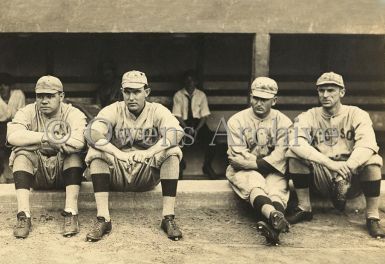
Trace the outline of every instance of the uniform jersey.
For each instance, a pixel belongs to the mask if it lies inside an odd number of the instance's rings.
[[[257,157],[257,159],[263,158],[263,159],[280,172],[284,174],[286,170],[286,164],[285,153],[288,147],[288,129],[292,123],[290,119],[279,111],[272,108],[269,115],[263,119],[258,118],[254,113],[252,107],[249,108],[237,113],[230,118],[228,122],[228,147],[228,155],[230,156],[241,155],[245,157],[251,154]]]
[[[120,149],[127,149],[133,147],[139,149],[147,149],[154,145],[162,137],[167,133],[175,133],[175,131],[184,131],[179,125],[178,120],[174,117],[168,109],[161,104],[146,102],[142,111],[138,117],[129,112],[123,100],[112,104],[102,109],[97,116],[95,123],[91,126],[108,137],[111,136],[111,143]],[[110,133],[108,130],[108,126],[110,126]]]
[[[55,124],[59,125],[64,123],[63,130],[64,134],[69,134],[69,138],[64,143],[71,142],[71,146],[75,149],[75,152],[80,152],[85,147],[85,140],[83,134],[86,124],[86,117],[81,111],[69,104],[61,103],[58,113],[53,118],[48,118],[37,109],[36,102],[26,106],[18,111],[12,121],[8,123],[7,136],[8,137],[17,131],[26,130],[37,132],[44,132],[48,129],[54,130],[58,129]],[[35,175],[34,179],[33,188],[38,189],[62,189],[66,186],[63,173],[63,168],[64,160],[66,155],[60,152],[46,143],[40,145],[38,150],[31,151],[22,147],[17,147],[13,148],[8,164],[12,167],[17,156],[22,155],[30,160],[34,168],[33,173]],[[29,135],[26,132],[26,137]]]
[[[37,109],[36,103],[33,103],[26,106],[18,111],[12,121],[8,123],[7,132],[7,138],[16,131],[23,130],[28,130],[38,132],[45,132],[47,127],[52,120],[59,120],[65,122],[70,130],[70,136],[71,140],[75,140],[79,142],[81,147],[79,151],[85,146],[85,140],[83,134],[84,130],[86,126],[86,116],[78,109],[74,107],[70,104],[62,103],[60,104],[60,108],[56,116],[52,118],[48,118]]]
[[[330,158],[338,159],[343,156],[349,156],[352,152],[354,148],[361,147],[368,148],[377,153],[379,148],[376,142],[375,134],[373,129],[372,122],[368,113],[355,106],[342,105],[338,113],[331,116],[326,114],[321,107],[315,107],[301,114],[295,119],[292,132],[296,136],[304,138],[314,147],[319,151]],[[293,143],[295,144],[295,139]]]
[[[24,94],[21,90],[17,89],[13,89],[15,90],[11,90],[10,97],[7,103],[0,97],[0,121],[6,121],[9,119],[14,117],[17,111],[21,108],[25,106],[25,96]]]
[[[124,101],[114,103],[102,109],[97,116],[91,128],[103,134],[115,146],[122,151],[127,152],[135,150],[140,150],[147,149],[156,144],[162,136],[162,138],[174,135],[165,133],[176,133],[176,131],[183,131],[178,121],[167,108],[160,104],[156,103],[145,102],[145,106],[138,117],[129,112]],[[179,147],[174,147],[159,152],[154,155],[147,164],[145,163],[134,162],[131,167],[130,171],[127,170],[125,161],[120,160],[115,156],[92,147],[90,147],[85,160],[86,164],[89,166],[94,159],[100,159],[106,162],[111,168],[110,186],[111,190],[118,191],[144,191],[149,190],[158,184],[160,179],[159,170],[163,162],[170,156],[177,156],[180,161],[182,153]],[[154,174],[151,168],[157,169]]]
[[[208,101],[205,93],[199,89],[195,89],[192,95],[191,102],[192,118],[200,119],[209,115],[210,115],[210,109],[209,111]],[[188,101],[190,96],[186,90],[187,89],[181,89],[175,93],[173,100],[173,108],[172,112],[176,117],[180,117],[184,120],[188,120],[188,107],[189,103]]]

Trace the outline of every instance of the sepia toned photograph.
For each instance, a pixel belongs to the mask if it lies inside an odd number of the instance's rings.
[[[385,104],[385,0],[33,0],[0,0],[0,264],[32,264],[219,263],[383,263],[385,259]]]

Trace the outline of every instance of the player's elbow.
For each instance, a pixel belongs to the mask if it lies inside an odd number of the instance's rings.
[[[74,140],[69,147],[69,148],[71,151],[71,153],[76,153],[82,151],[85,147],[85,141]]]
[[[299,156],[301,156],[302,152],[301,151],[301,147],[298,145],[290,145],[289,149],[295,154]]]
[[[84,137],[86,141],[89,145],[94,146],[96,143],[97,142],[102,139],[106,139],[106,137],[100,132],[94,129],[86,129],[84,132]]]
[[[24,137],[21,137],[21,135],[18,135],[20,134],[16,132],[13,133],[8,135],[7,137],[7,141],[10,145],[15,146],[23,146],[22,142],[19,140]]]

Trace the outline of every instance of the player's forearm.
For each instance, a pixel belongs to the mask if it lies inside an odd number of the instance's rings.
[[[68,146],[72,149],[73,149],[74,152],[78,152],[84,148],[85,144],[85,142],[76,138],[71,137],[64,143]]]
[[[148,151],[152,153],[152,155],[153,155],[166,149],[170,148],[174,146],[176,146],[178,145],[173,143],[176,143],[171,141],[167,138],[160,138],[157,143],[152,146],[145,151]]]
[[[202,117],[199,122],[195,129],[196,130],[200,130],[206,122],[207,121],[207,117]]]
[[[290,149],[298,156],[303,159],[315,162],[322,165],[327,166],[328,164],[331,160],[326,156],[320,152],[310,145],[308,143],[304,138],[298,138],[298,144],[290,144]]]
[[[8,143],[14,146],[27,146],[31,145],[40,144],[44,135],[44,132],[38,132],[26,130],[18,130],[20,131],[16,131],[9,135],[7,139]]]
[[[180,124],[182,128],[185,128],[187,126],[182,117],[176,116],[176,117]]]
[[[154,146],[158,144],[159,143],[164,145],[165,143],[165,141],[167,141],[174,146],[177,146],[182,139],[184,135],[185,134],[183,130],[182,131],[180,127],[178,128],[174,128],[166,130],[166,132],[159,138],[158,142]]]
[[[261,159],[257,159],[256,164],[257,162],[257,171],[261,173],[262,175],[266,177],[268,174],[273,173],[281,173],[277,169],[268,162],[262,158]]]
[[[93,143],[93,147],[99,150],[110,154],[116,157],[119,157],[119,154],[122,152],[118,148],[111,143],[106,140],[108,139],[99,139],[99,141],[98,139],[94,145]]]
[[[367,162],[373,155],[374,154],[373,150],[368,148],[358,147],[359,148],[355,148],[347,161],[347,162],[349,166],[350,167],[355,169]]]

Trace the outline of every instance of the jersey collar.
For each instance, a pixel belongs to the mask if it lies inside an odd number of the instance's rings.
[[[185,88],[182,89],[183,94],[187,95],[188,96],[192,96],[191,97],[195,96],[196,92],[197,92],[197,88],[195,88],[192,94],[192,95],[189,94]]]
[[[322,107],[321,108],[321,113],[323,117],[328,119],[332,117],[338,116],[344,113],[346,108],[346,106],[341,104],[341,106],[338,111],[338,112],[332,115],[330,115],[324,111]]]

